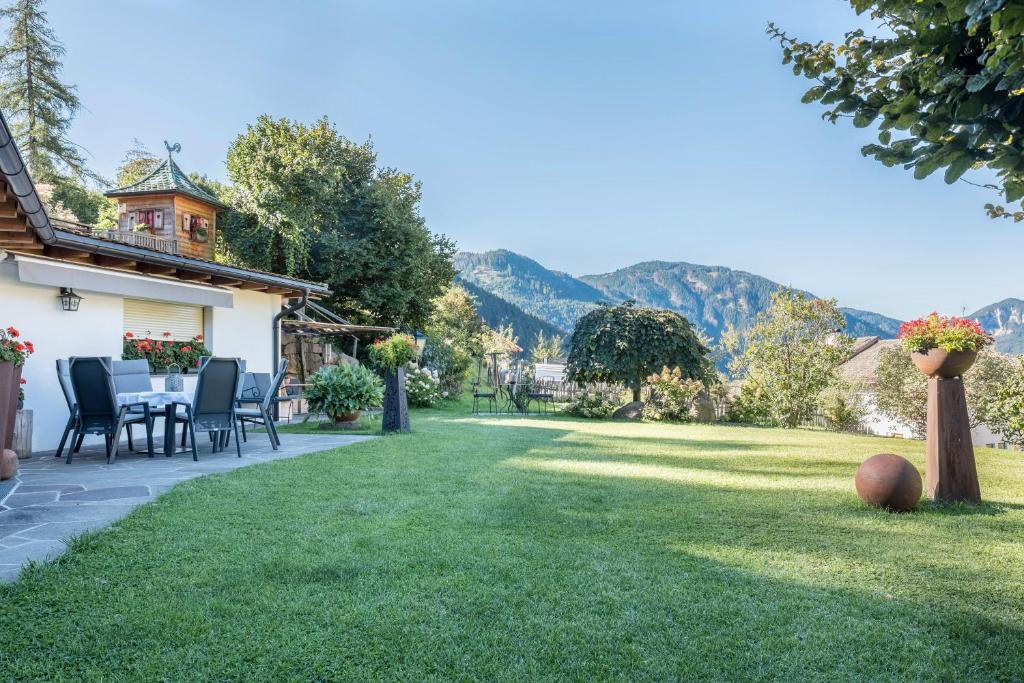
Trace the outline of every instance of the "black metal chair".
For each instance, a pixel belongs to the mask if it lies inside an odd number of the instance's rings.
[[[56,366],[59,383],[69,411],[69,417],[62,434],[55,457],[61,457],[68,438],[74,431],[77,423],[78,410],[73,388],[71,381],[69,360],[63,359],[56,359]],[[68,445],[75,452],[79,452],[85,435],[82,433]]]
[[[555,396],[553,391],[544,380],[535,382],[531,387],[528,395],[527,412],[528,412],[529,403],[538,402],[537,410],[537,414],[541,415],[541,405],[545,416],[548,412],[549,404],[554,400]]]
[[[236,408],[236,415],[242,427],[242,438],[247,441],[247,436],[245,426],[246,422],[264,426],[267,432],[273,449],[277,450],[281,444],[271,413],[279,391],[284,379],[289,363],[288,359],[280,359],[276,374],[271,378],[267,376],[266,384],[260,376],[264,373],[254,373],[254,383],[260,395],[252,397],[241,397],[238,402],[240,405],[255,404],[255,408]]]
[[[111,463],[116,459],[121,433],[127,423],[145,424],[147,436],[148,456],[154,458],[152,429],[153,425],[148,403],[118,405],[110,358],[93,357],[73,358],[69,362],[70,380],[76,403],[77,415],[73,440],[84,434],[104,435],[107,448],[107,462]],[[141,414],[129,414],[129,408],[141,408]],[[75,448],[70,448],[66,461],[70,464]]]
[[[149,392],[153,390],[148,361],[144,359],[136,359],[132,360],[112,360],[112,372],[116,394]],[[132,423],[128,422],[126,426],[129,450],[134,451]],[[129,414],[138,414],[142,412],[141,408],[135,407],[129,409]]]
[[[193,403],[173,403],[172,409],[176,421],[184,422],[186,431],[191,438],[191,448],[194,461],[198,461],[196,438],[197,430],[209,432],[212,438],[212,452],[219,452],[224,443],[220,436],[222,432],[234,430],[237,455],[241,457],[236,414],[236,402],[241,374],[241,366],[238,359],[211,357],[202,364],[198,377]],[[183,411],[178,412],[179,406]]]
[[[477,380],[472,383],[473,407],[473,414],[480,414],[480,405],[481,399],[486,399],[488,403],[489,412],[497,413],[498,399],[497,392],[493,387],[488,391],[481,391],[480,382]]]

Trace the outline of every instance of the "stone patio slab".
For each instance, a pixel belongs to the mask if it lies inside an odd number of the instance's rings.
[[[15,581],[21,567],[29,560],[42,561],[54,558],[66,549],[65,541],[85,531],[102,528],[126,516],[137,506],[153,500],[180,482],[208,474],[230,471],[245,466],[328,450],[376,437],[330,433],[326,434],[282,434],[282,448],[274,452],[267,439],[256,438],[242,445],[242,458],[238,458],[233,447],[219,453],[212,453],[208,444],[200,448],[198,462],[193,461],[190,454],[151,458],[122,449],[116,461],[107,466],[102,447],[83,448],[70,464],[50,453],[35,454],[32,459],[20,461],[18,475],[0,487],[0,581]]]

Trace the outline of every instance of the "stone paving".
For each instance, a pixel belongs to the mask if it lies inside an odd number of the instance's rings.
[[[20,461],[17,477],[0,483],[0,581],[13,581],[26,561],[51,559],[66,550],[65,540],[84,531],[104,527],[125,516],[137,506],[151,501],[180,482],[213,473],[233,470],[240,467],[332,449],[375,437],[337,434],[282,434],[282,448],[273,451],[265,434],[254,434],[242,448],[242,458],[238,458],[233,445],[219,453],[210,453],[209,443],[200,445],[198,462],[193,461],[190,454],[181,453],[169,458],[159,454],[154,458],[129,452],[124,443],[113,465],[106,465],[103,447],[84,447],[69,464],[50,453],[36,454],[32,459]]]

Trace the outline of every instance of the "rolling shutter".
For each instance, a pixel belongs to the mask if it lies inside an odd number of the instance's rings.
[[[131,332],[137,337],[150,337],[157,340],[162,339],[165,332],[170,332],[172,341],[187,341],[203,333],[203,307],[183,304],[176,304],[146,300],[124,299],[124,332]]]

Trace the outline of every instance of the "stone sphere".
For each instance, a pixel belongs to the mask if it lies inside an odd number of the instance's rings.
[[[918,503],[922,492],[922,479],[916,468],[906,458],[890,453],[880,453],[869,458],[860,465],[855,476],[855,485],[858,496],[867,504],[898,512],[913,510]]]

